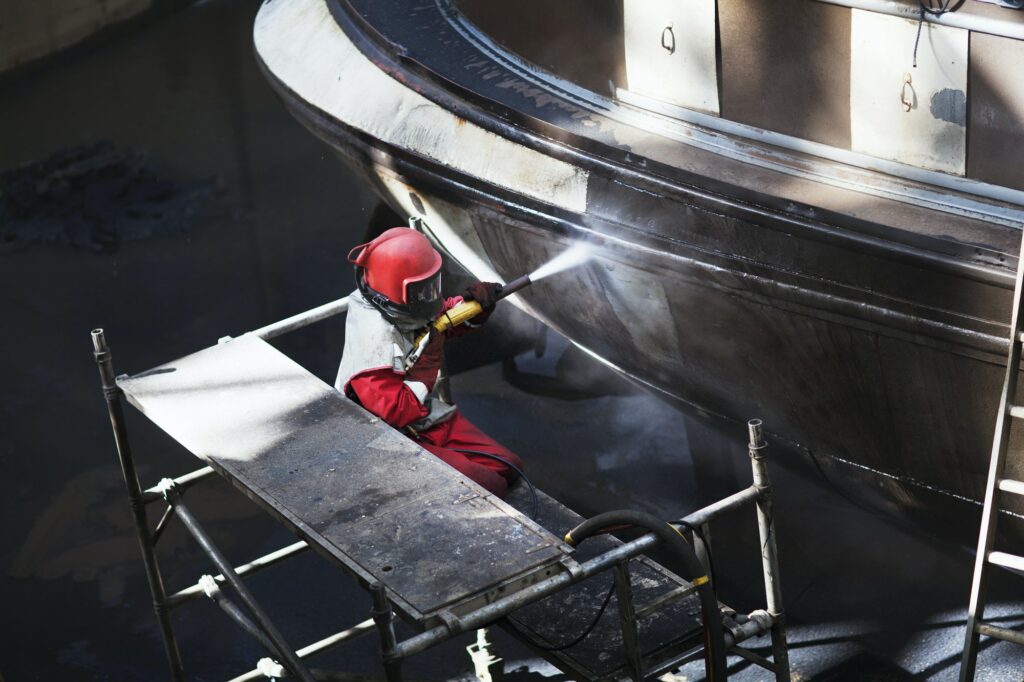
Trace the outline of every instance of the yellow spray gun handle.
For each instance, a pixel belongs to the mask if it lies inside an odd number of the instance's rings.
[[[454,327],[461,325],[484,311],[482,305],[474,300],[461,302],[444,313],[428,327],[427,331],[420,335],[415,341],[411,350],[405,360],[405,370],[409,371],[418,360],[427,347],[432,334],[437,333],[442,333]]]
[[[451,328],[456,327],[466,322],[479,314],[483,311],[482,305],[478,301],[472,300],[460,302],[441,315],[432,325],[434,331],[441,333]]]

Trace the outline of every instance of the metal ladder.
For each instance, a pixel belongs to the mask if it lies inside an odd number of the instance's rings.
[[[1017,270],[1012,312],[1010,344],[1006,372],[996,422],[970,598],[964,648],[961,661],[960,682],[974,681],[980,639],[981,635],[1024,645],[1024,633],[991,625],[984,621],[985,591],[990,564],[1024,572],[1024,557],[993,550],[998,516],[997,495],[1002,492],[1024,496],[1024,482],[1003,478],[1012,419],[1024,419],[1024,405],[1012,404],[1016,396],[1024,336],[1022,309],[1022,283],[1024,279],[1024,241]]]

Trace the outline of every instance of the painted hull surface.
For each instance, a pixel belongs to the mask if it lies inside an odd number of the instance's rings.
[[[408,4],[292,0],[265,3],[256,21],[255,43],[266,73],[295,115],[372,183],[397,211],[419,216],[442,248],[479,278],[507,280],[534,269],[575,241],[591,242],[596,257],[569,275],[543,280],[514,298],[517,304],[629,378],[713,421],[762,417],[776,441],[812,461],[824,476],[860,499],[931,524],[955,519],[964,542],[976,531],[998,396],[1005,368],[1006,336],[1023,212],[1018,204],[833,164],[686,125],[678,129],[658,117],[635,120],[581,101],[571,90],[540,82],[469,35],[452,9],[440,1]],[[1006,527],[1019,536],[1021,506],[1010,507]]]

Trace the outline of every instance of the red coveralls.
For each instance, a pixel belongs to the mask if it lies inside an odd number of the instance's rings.
[[[518,456],[481,431],[457,410],[450,419],[418,433],[415,439],[420,445],[445,462],[498,496],[503,498],[510,484],[519,476],[516,472],[501,462],[482,456],[457,452],[458,449],[476,450],[497,455],[521,468],[522,463]],[[389,368],[376,368],[359,373],[349,380],[348,387],[363,407],[395,428],[408,434],[406,427],[427,415],[428,411],[405,382],[408,377]],[[436,347],[425,353],[417,363],[430,362],[439,363],[441,349],[444,344],[439,342]],[[416,380],[422,380],[429,390],[433,390],[437,371],[419,372]],[[445,300],[444,311],[463,301],[460,296]],[[445,336],[458,336],[468,330],[465,326],[447,331]]]

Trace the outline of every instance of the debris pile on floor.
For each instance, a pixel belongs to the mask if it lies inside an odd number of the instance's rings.
[[[161,233],[182,231],[200,215],[215,210],[215,198],[223,192],[219,178],[180,184],[162,176],[152,161],[143,153],[132,149],[118,150],[108,141],[62,149],[45,159],[0,173],[0,253],[10,253],[37,244],[60,244],[100,252],[113,252],[122,241],[143,239]]]

